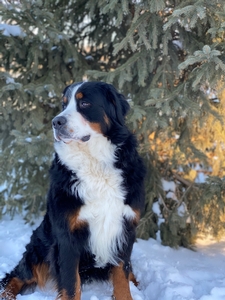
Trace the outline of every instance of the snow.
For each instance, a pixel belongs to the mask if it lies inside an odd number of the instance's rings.
[[[29,143],[33,142],[32,141],[32,138],[28,137],[24,139],[26,140],[25,141]]]
[[[21,26],[16,25],[12,25],[3,23],[0,23],[0,31],[2,31],[3,35],[8,36],[12,35],[13,36],[19,36],[24,37],[25,35],[25,34],[20,27]]]
[[[146,241],[138,239],[134,246],[132,257],[132,261],[134,273],[139,284],[138,288],[131,283],[130,286],[133,300],[220,300],[225,299],[225,241],[217,242],[210,238],[206,239],[199,239],[197,243],[197,251],[192,251],[184,248],[174,249],[163,246],[156,240],[150,239]],[[33,229],[39,224],[41,220],[37,221],[35,226],[31,227],[23,221],[21,217],[17,216],[12,220],[5,215],[0,222],[0,278],[3,278],[5,272],[9,272],[19,261],[32,232]],[[83,287],[82,300],[111,300],[112,286],[108,283],[94,283]],[[33,294],[27,295],[18,295],[17,300],[54,300],[57,294],[49,287],[44,290],[37,289]]]
[[[15,80],[13,78],[9,77],[7,77],[6,80],[6,84],[15,83]]]
[[[86,60],[93,61],[94,60],[93,56],[89,55],[85,57]]]
[[[182,217],[188,213],[187,207],[185,203],[186,202],[183,202],[178,206],[177,211],[178,215]]]
[[[181,41],[179,40],[174,40],[171,42],[179,48],[179,49],[183,49],[183,45]]]
[[[165,221],[165,220],[162,215],[160,207],[160,203],[162,202],[160,198],[159,199],[159,200],[153,203],[152,207],[152,211],[158,216],[157,223],[159,229],[161,224],[162,223],[166,222]],[[161,242],[160,230],[158,230],[156,233],[156,237],[157,241]]]
[[[166,198],[170,198],[176,201],[178,201],[177,197],[176,196],[176,185],[174,181],[168,181],[164,179],[161,179],[163,189],[166,193]]]
[[[162,217],[162,216],[161,212],[160,207],[158,200],[157,202],[154,202],[152,206],[152,210],[154,213],[160,217]]]
[[[195,179],[195,183],[202,183],[206,182],[206,178],[207,180],[208,176],[202,172],[198,172],[196,178]]]

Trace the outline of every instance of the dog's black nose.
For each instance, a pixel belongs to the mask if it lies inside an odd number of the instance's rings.
[[[52,126],[56,129],[58,129],[67,123],[67,119],[63,116],[56,116],[52,121]]]

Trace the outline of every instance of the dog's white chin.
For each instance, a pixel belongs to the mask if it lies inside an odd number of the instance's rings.
[[[87,142],[90,138],[90,136],[86,136],[82,137],[78,137],[68,138],[55,137],[55,141],[56,143],[61,142],[65,143],[66,144],[70,144],[72,142]]]

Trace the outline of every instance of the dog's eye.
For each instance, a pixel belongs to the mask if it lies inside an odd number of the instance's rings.
[[[63,102],[62,102],[62,110],[65,110],[67,106],[67,103]]]
[[[92,105],[88,102],[80,100],[82,101],[79,102],[79,106],[82,108],[87,108],[91,106]]]

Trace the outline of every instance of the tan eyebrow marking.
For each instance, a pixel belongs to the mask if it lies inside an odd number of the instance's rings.
[[[78,93],[74,96],[78,99],[82,99],[83,97],[83,93],[80,92]]]

